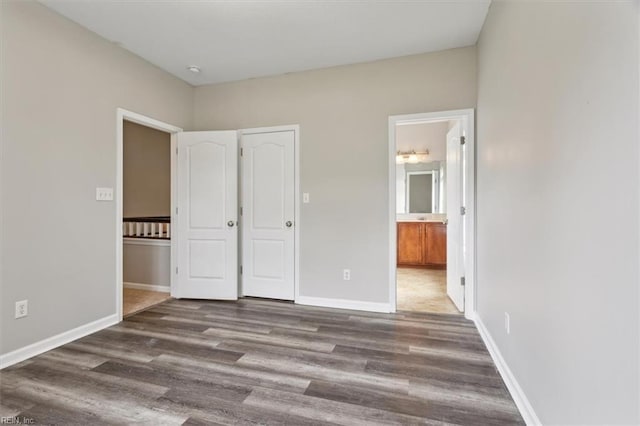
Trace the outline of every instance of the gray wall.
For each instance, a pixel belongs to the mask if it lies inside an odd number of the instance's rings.
[[[418,152],[428,150],[429,154],[427,161],[442,161],[446,160],[446,136],[449,130],[449,121],[444,122],[413,124],[396,126],[396,149],[400,151],[407,151],[414,150]]]
[[[188,129],[192,115],[192,87],[35,2],[1,2],[2,126],[2,246],[0,353],[5,353],[115,313],[115,203],[94,201],[96,186],[115,187],[116,153],[116,107],[122,107]],[[14,301],[29,299],[29,316],[18,320],[13,319]]]
[[[124,217],[159,216],[170,216],[171,200],[171,181],[170,134],[131,122],[125,122],[123,130],[123,209]]]
[[[149,245],[147,240],[138,241],[125,239],[123,246],[123,280],[125,283],[146,284],[157,286],[165,286],[167,292],[170,291],[170,263],[171,257],[170,242],[166,240],[166,245]]]
[[[632,3],[493,2],[478,45],[478,145],[477,196],[478,312],[543,424],[639,424],[639,305],[638,282],[639,243],[638,60],[638,16]],[[504,311],[511,314],[511,335],[504,332]]]
[[[388,195],[388,116],[393,115],[476,107],[476,52],[474,46],[428,54],[238,82],[199,87],[195,89],[194,125],[197,130],[218,129],[237,129],[288,124],[301,124],[301,191],[310,193],[311,203],[302,205],[300,230],[301,244],[300,294],[304,296],[388,303],[388,213],[390,201]],[[351,268],[351,281],[342,281],[342,268]]]

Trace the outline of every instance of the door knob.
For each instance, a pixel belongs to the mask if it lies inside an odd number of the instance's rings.
[[[234,225],[234,221],[228,221],[227,224],[228,227],[233,227]]]
[[[292,227],[293,223],[291,221],[287,221],[285,224],[287,228],[288,226],[288,228]]]

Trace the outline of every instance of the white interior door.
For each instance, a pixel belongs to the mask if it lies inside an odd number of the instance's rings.
[[[177,233],[173,233],[173,238],[177,238],[177,286],[174,296],[184,298],[219,299],[236,300],[238,295],[238,273],[237,194],[237,131],[232,131],[179,132],[177,139],[178,152],[177,163]]]
[[[294,300],[294,226],[295,211],[294,204],[294,154],[295,134],[293,130],[262,133],[243,134],[241,140],[242,158],[242,291],[244,296],[249,296],[290,300]]]
[[[458,309],[464,312],[464,287],[460,279],[464,276],[463,247],[463,223],[461,211],[463,204],[463,160],[461,138],[461,126],[458,122],[447,134],[446,167],[446,177],[447,231],[447,293]]]

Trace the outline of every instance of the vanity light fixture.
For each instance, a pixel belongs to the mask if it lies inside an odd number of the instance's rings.
[[[410,163],[416,163],[420,162],[425,161],[430,152],[427,150],[421,152],[417,152],[414,150],[409,151],[397,151],[396,162],[397,164]]]
[[[191,65],[186,67],[186,68],[193,73],[197,74],[201,72],[200,68],[199,67],[194,65]]]

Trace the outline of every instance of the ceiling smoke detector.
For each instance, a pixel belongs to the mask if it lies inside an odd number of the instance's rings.
[[[188,70],[193,73],[197,74],[201,72],[200,68],[198,66],[192,65],[191,66],[187,66],[187,70]]]

